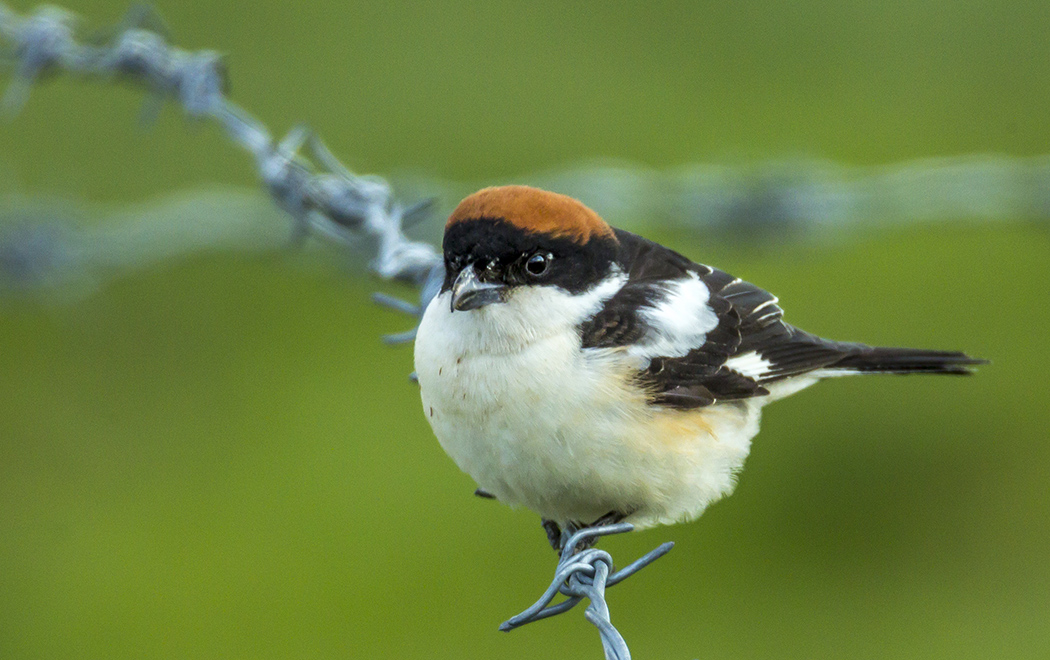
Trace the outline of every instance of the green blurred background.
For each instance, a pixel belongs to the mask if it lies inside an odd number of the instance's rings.
[[[534,515],[470,496],[475,485],[444,456],[419,413],[409,348],[384,348],[377,338],[408,323],[368,303],[370,290],[412,294],[335,268],[297,268],[295,255],[193,257],[113,283],[78,303],[49,307],[27,299],[0,299],[0,658],[600,658],[597,635],[578,611],[504,635],[495,626],[540,595],[555,563]],[[1044,224],[1008,223],[881,230],[829,245],[797,241],[753,246],[711,236],[649,232],[689,255],[775,290],[796,325],[839,339],[964,350],[994,361],[973,379],[873,378],[829,382],[771,407],[735,495],[692,523],[604,542],[622,563],[669,539],[678,542],[670,556],[609,593],[613,618],[638,658],[1050,658],[1050,407],[1046,391],[1050,238]],[[155,3],[185,48],[213,47],[228,53],[235,99],[279,133],[304,120],[355,170],[385,174],[414,170],[447,179],[501,181],[590,157],[624,158],[661,169],[693,162],[745,163],[802,154],[856,166],[989,151],[1015,157],[1050,153],[1050,8],[1044,0],[828,3],[516,2],[168,2]],[[212,126],[191,126],[170,108],[150,131],[135,128],[142,95],[131,89],[63,80],[35,88],[25,112],[0,128],[0,171],[5,191],[121,206],[204,184],[256,184],[250,161]],[[67,4],[97,26],[118,20],[126,5],[111,0]]]

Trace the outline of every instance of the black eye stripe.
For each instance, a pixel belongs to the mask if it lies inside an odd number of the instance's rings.
[[[480,274],[491,261],[496,260],[499,273],[491,274],[510,286],[537,284],[559,287],[570,292],[584,291],[607,274],[617,255],[618,244],[615,238],[594,237],[587,243],[582,245],[568,238],[556,237],[529,232],[497,218],[481,218],[459,222],[447,228],[443,242],[443,249],[449,267],[443,289],[448,289],[461,269],[472,263]],[[539,253],[546,257],[546,267],[539,275],[529,270],[529,260]]]

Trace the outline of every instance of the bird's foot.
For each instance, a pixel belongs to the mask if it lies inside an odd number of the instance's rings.
[[[549,519],[542,519],[541,524],[546,533],[548,541],[553,549],[559,554],[562,546],[562,529],[558,523]]]

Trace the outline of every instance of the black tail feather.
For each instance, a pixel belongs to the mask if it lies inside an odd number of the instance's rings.
[[[988,361],[971,357],[961,352],[883,347],[863,347],[845,356],[829,368],[835,370],[852,370],[867,373],[910,374],[914,373],[931,374],[967,375],[973,374],[973,368]]]

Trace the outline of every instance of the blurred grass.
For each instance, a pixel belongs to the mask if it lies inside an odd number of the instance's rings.
[[[0,658],[598,657],[597,635],[576,613],[502,636],[495,626],[538,596],[554,564],[534,516],[471,497],[474,485],[444,456],[419,413],[409,350],[382,347],[377,337],[407,324],[366,302],[374,283],[333,272],[284,266],[278,259],[219,255],[196,258],[112,285],[80,305],[43,309],[30,301],[0,300]],[[691,525],[655,530],[606,544],[624,562],[666,539],[679,542],[671,556],[610,593],[613,618],[639,658],[1044,658],[1050,655],[1050,442],[1046,387],[1050,235],[1031,225],[914,229],[834,244],[743,246],[701,236],[655,235],[689,255],[771,288],[784,302],[790,322],[827,336],[878,343],[964,349],[994,362],[973,379],[850,379],[827,383],[771,407],[736,494]],[[385,173],[416,168],[445,177],[499,179],[589,156],[625,157],[662,167],[697,160],[748,159],[802,152],[859,164],[978,151],[1024,155],[1048,152],[1049,10],[1039,2],[695,5],[655,2],[613,10],[597,3],[283,4],[268,2],[157,3],[183,45],[229,51],[236,99],[278,131],[301,119],[310,122],[353,167]],[[0,165],[14,190],[126,203],[203,182],[253,183],[249,162],[212,129],[192,130],[172,111],[149,133],[133,129],[140,94],[62,80],[36,89],[25,113],[0,131]],[[74,7],[99,24],[120,14],[119,3],[86,0]]]

